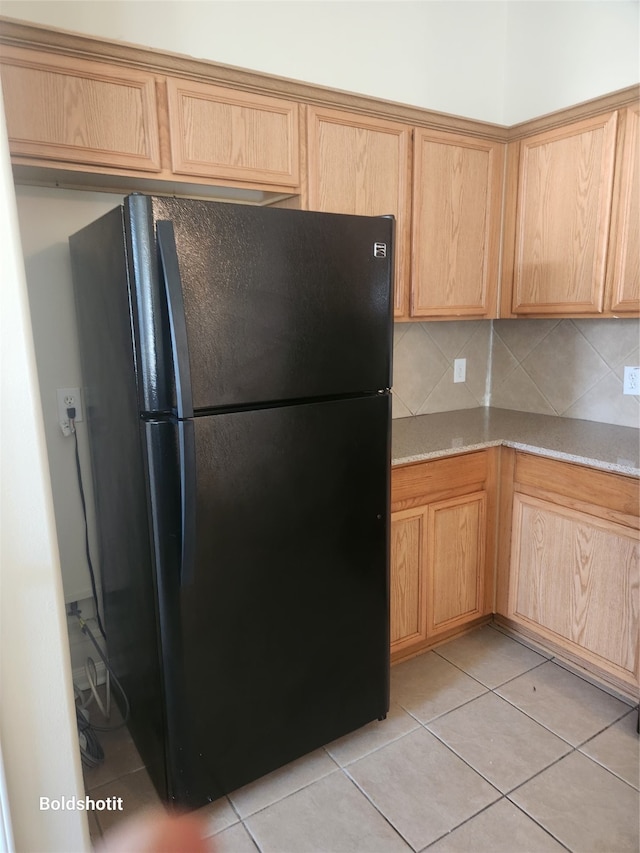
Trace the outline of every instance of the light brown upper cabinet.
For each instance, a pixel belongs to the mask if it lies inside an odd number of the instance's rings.
[[[190,80],[154,74],[126,66],[3,45],[0,57],[0,65],[12,161],[16,166],[71,171],[86,185],[86,175],[93,175],[93,186],[120,176],[119,188],[140,187],[126,178],[147,179],[148,188],[161,188],[160,184],[149,185],[149,179],[191,186],[214,184],[292,194],[299,190],[299,105],[295,102]]]
[[[501,317],[577,316],[582,317],[640,316],[640,112],[637,86],[508,128],[159,51],[44,28],[0,18],[0,67],[14,179],[31,183],[120,191],[168,192],[361,215],[392,215],[396,218],[394,315],[397,320],[415,321],[497,317],[500,242],[502,238]]]
[[[177,175],[221,180],[238,186],[261,185],[266,189],[285,190],[295,188],[299,185],[299,106],[296,102],[253,94],[238,90],[195,81],[168,77],[166,81],[171,145],[171,171]]]
[[[415,133],[410,314],[412,318],[463,317],[497,317],[497,295],[505,144],[446,132],[418,129]]]
[[[393,213],[396,217],[396,280],[394,308],[395,319],[413,319],[459,317],[495,317],[497,313],[497,288],[504,157],[504,144],[446,132],[432,131],[337,110],[307,107],[308,186],[302,205],[312,209],[370,215]],[[413,168],[409,163],[413,135]]]
[[[614,315],[622,314],[638,316],[640,307],[640,105],[620,112],[619,143],[613,207],[606,289],[607,298],[606,307]]]
[[[397,318],[406,314],[407,293],[410,198],[410,154],[411,128],[401,124],[342,111],[308,106],[307,111],[307,146],[308,180],[303,206],[309,209],[330,212],[365,215],[393,215],[396,219],[395,242],[395,280],[394,313]]]
[[[614,111],[533,135],[514,143],[510,151],[510,168],[517,171],[516,188],[510,200],[515,206],[507,217],[503,288],[503,315],[602,315],[605,305],[605,287],[608,241],[613,192],[618,113]]]
[[[155,84],[153,75],[138,70],[3,45],[0,61],[5,110],[11,154],[14,163],[81,170],[91,166],[148,173],[159,172],[161,168]]]

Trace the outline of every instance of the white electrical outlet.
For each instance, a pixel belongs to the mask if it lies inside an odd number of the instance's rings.
[[[640,367],[636,366],[624,366],[623,394],[628,395],[640,395]]]
[[[466,358],[458,358],[454,360],[454,383],[458,383],[465,382],[466,378]]]
[[[68,408],[75,408],[75,415],[74,422],[79,422],[83,420],[83,413],[81,396],[79,388],[63,388],[57,390],[58,421],[64,436],[71,436],[72,430],[70,419],[67,413]]]

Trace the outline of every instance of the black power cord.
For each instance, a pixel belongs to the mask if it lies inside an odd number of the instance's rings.
[[[94,728],[90,724],[84,708],[80,707],[76,704],[76,710],[78,737],[82,763],[85,767],[90,768],[98,766],[104,759],[104,752],[94,732]]]
[[[78,734],[82,764],[87,767],[97,767],[104,759],[104,752],[95,733],[101,731],[105,732],[119,729],[127,724],[130,710],[128,699],[124,690],[92,632],[77,607],[77,603],[72,603],[69,613],[78,619],[82,632],[91,640],[107,670],[107,698],[110,694],[109,679],[111,679],[121,694],[125,708],[122,722],[114,726],[100,726],[90,723],[86,705],[82,700],[80,705],[76,704],[76,713]],[[85,552],[88,566],[95,609],[95,617],[102,637],[106,640],[106,633],[100,616],[95,575],[90,551],[88,521],[77,433],[75,426],[76,407],[70,407],[66,410],[74,440],[74,444],[77,479],[83,514],[85,537]],[[100,708],[104,710],[96,693],[95,674],[95,665],[92,659],[88,657],[85,672],[90,663],[93,670],[94,679],[88,674],[91,691]],[[107,704],[106,718],[109,713]]]
[[[100,615],[96,584],[95,579],[95,575],[90,552],[89,537],[86,503],[83,484],[77,433],[75,426],[75,421],[76,411],[74,406],[66,409],[71,427],[71,430],[74,437],[76,469],[79,490],[83,514],[85,537],[85,552],[90,575],[92,594],[95,602],[96,620],[102,636],[106,639],[106,635]]]

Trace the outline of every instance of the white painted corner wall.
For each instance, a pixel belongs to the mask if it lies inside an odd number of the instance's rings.
[[[505,50],[504,124],[511,125],[636,84],[640,81],[640,3],[635,0],[507,0],[507,35]]]
[[[0,448],[0,681],[2,697],[0,704],[0,741],[6,779],[6,801],[2,803],[3,821],[8,807],[15,849],[25,853],[90,850],[85,814],[71,811],[39,811],[39,797],[82,796],[83,786],[76,727],[59,559],[29,311],[3,107],[0,96],[0,235],[1,255],[0,322],[0,413],[2,428]]]

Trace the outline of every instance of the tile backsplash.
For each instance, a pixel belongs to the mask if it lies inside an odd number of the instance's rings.
[[[399,417],[491,405],[502,408],[569,417],[635,427],[640,426],[640,396],[622,395],[623,366],[640,364],[640,321],[636,319],[614,320],[599,319],[459,321],[394,325],[394,368],[393,417]],[[466,383],[453,383],[453,362],[455,358],[467,358]]]
[[[450,321],[429,323],[399,324],[394,325],[393,416],[398,417],[476,407],[488,404],[490,368],[491,323],[487,321]],[[453,362],[455,358],[467,358],[466,383],[453,383]]]

